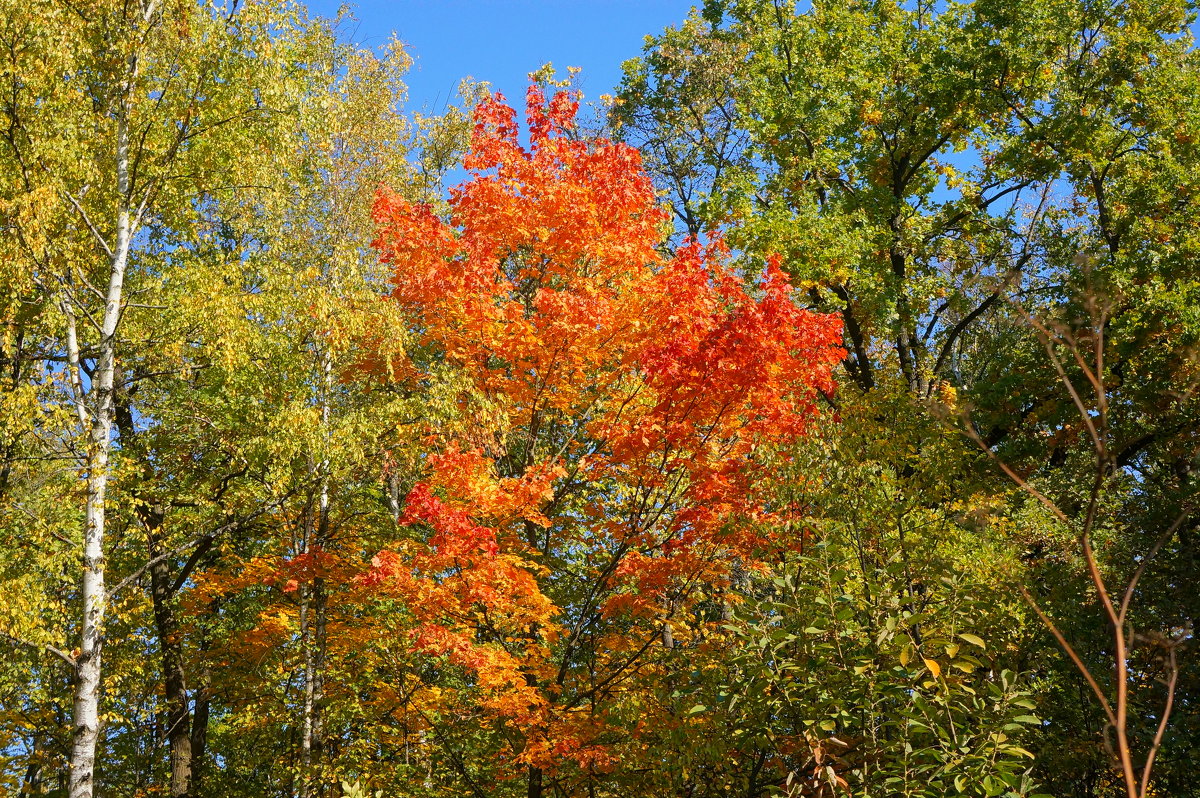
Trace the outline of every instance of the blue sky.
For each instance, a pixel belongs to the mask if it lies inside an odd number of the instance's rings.
[[[585,101],[595,101],[619,83],[621,62],[640,54],[645,36],[682,21],[696,0],[390,0],[364,0],[350,4],[357,19],[343,31],[354,43],[375,48],[385,43],[394,30],[417,60],[409,77],[409,108],[439,112],[453,96],[460,79],[467,76],[489,82],[519,108],[527,85],[527,74],[547,62],[553,62],[562,76],[569,65],[583,68],[577,84],[585,93]],[[335,16],[340,0],[310,0],[307,4],[313,15]]]

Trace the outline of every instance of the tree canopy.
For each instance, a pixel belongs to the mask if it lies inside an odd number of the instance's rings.
[[[531,73],[522,115],[485,84],[467,82],[441,114],[405,107],[406,45],[361,48],[293,2],[0,2],[0,792],[18,796],[693,798],[837,796],[1136,798],[1196,794],[1200,685],[1195,648],[1200,319],[1200,76],[1191,3],[710,0],[648,39],[617,88],[594,106],[548,66]]]

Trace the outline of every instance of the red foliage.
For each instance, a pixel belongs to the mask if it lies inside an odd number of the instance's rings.
[[[839,321],[800,309],[778,261],[770,262],[761,280],[750,286],[729,267],[729,253],[719,238],[662,254],[666,218],[635,150],[620,143],[571,137],[578,101],[566,91],[547,98],[534,86],[526,97],[530,146],[520,145],[514,111],[497,96],[477,108],[471,150],[463,162],[473,178],[452,192],[449,222],[385,189],[375,204],[380,257],[395,270],[393,298],[411,312],[428,346],[465,375],[477,394],[498,411],[484,438],[497,442],[486,448],[434,434],[440,454],[430,455],[428,478],[409,494],[404,522],[428,529],[428,541],[377,556],[370,582],[404,598],[418,622],[416,638],[424,650],[446,656],[477,673],[491,711],[522,725],[526,739],[523,761],[546,767],[561,756],[597,765],[605,756],[593,743],[604,715],[577,722],[564,697],[585,687],[572,683],[582,623],[602,627],[592,667],[629,669],[628,653],[658,633],[667,601],[686,602],[690,585],[721,580],[731,559],[750,559],[764,543],[759,451],[782,448],[803,434],[814,414],[817,391],[834,391],[831,369],[843,356]],[[592,584],[571,594],[568,577],[554,570],[569,567]],[[635,624],[605,623],[619,617],[644,620]]]

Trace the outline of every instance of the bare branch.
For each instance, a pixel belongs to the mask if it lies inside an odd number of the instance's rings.
[[[1185,511],[1180,513],[1173,523],[1159,537],[1150,551],[1144,557],[1127,585],[1120,607],[1118,616],[1121,623],[1123,623],[1137,586],[1143,574],[1150,562],[1183,524],[1189,514]]]
[[[1171,641],[1168,645],[1169,676],[1167,683],[1167,695],[1152,744],[1142,771],[1140,787],[1140,795],[1144,797],[1149,795],[1149,785],[1153,764],[1161,745],[1169,718],[1172,712],[1179,672],[1176,651],[1177,641]]]
[[[51,654],[60,660],[73,670],[77,667],[77,662],[71,655],[60,649],[52,645],[35,643],[24,639],[5,630],[0,630],[0,635],[14,643],[36,650]]]
[[[111,260],[114,256],[111,248],[101,233],[79,201],[71,193],[63,191],[63,194],[80,215],[89,230],[106,255]]]

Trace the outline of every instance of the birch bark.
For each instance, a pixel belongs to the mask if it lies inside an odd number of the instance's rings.
[[[116,195],[115,236],[112,246],[104,248],[109,257],[108,279],[90,388],[86,397],[77,390],[76,403],[80,419],[87,421],[86,502],[82,557],[80,634],[73,700],[69,788],[69,798],[92,798],[95,790],[95,757],[101,726],[102,657],[107,596],[105,578],[106,493],[110,474],[109,463],[115,407],[118,329],[123,307],[123,292],[132,241],[143,206],[134,211],[130,166],[130,114],[139,61],[136,49],[126,60],[127,67],[116,110]],[[72,324],[69,345],[73,377],[80,373],[80,356]],[[154,1],[140,7],[141,22],[148,24],[156,11]]]
[[[92,375],[89,407],[83,407],[89,422],[86,463],[86,515],[83,544],[81,591],[82,613],[73,705],[69,798],[91,798],[94,792],[95,753],[100,731],[100,700],[106,600],[104,546],[107,490],[114,410],[114,380],[117,352],[117,330],[121,314],[123,288],[133,230],[133,215],[130,208],[127,108],[122,110],[117,127],[117,165],[119,204],[117,212],[116,239],[112,254],[95,369]],[[78,365],[78,351],[71,356],[74,365]]]

